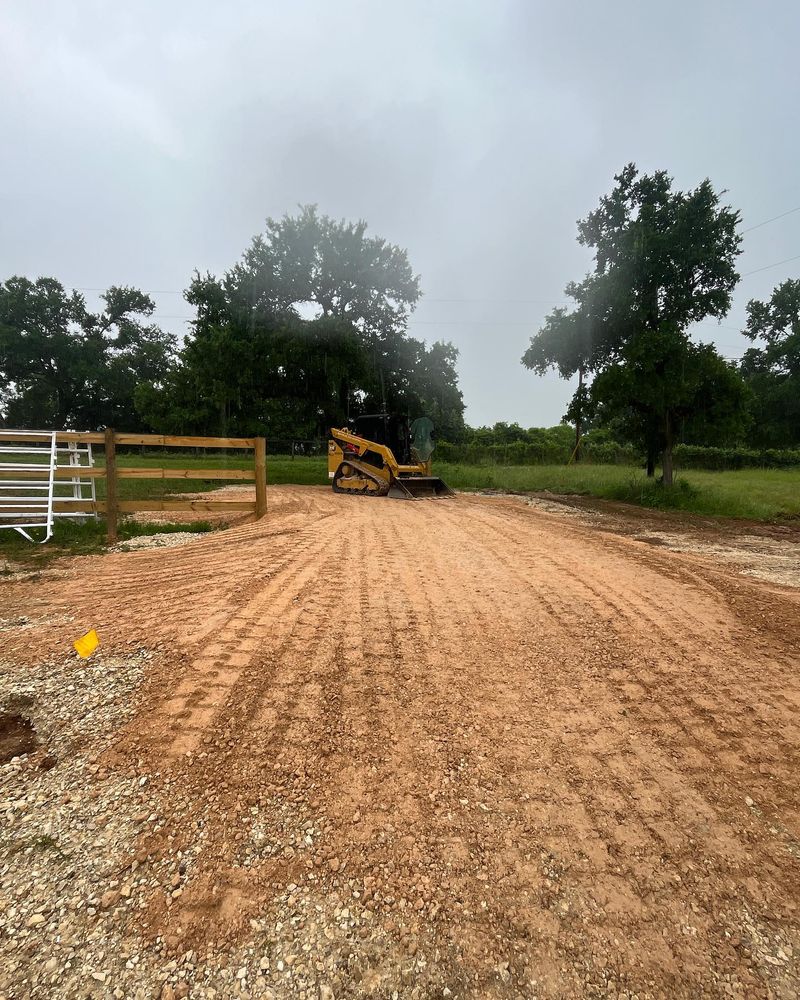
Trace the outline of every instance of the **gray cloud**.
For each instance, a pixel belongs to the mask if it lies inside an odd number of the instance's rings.
[[[218,272],[232,264],[265,219],[312,200],[330,215],[367,218],[372,230],[408,248],[426,294],[412,322],[415,336],[451,339],[461,350],[460,370],[471,423],[517,420],[526,425],[552,423],[562,415],[571,389],[553,376],[539,379],[521,369],[519,356],[548,309],[562,301],[564,283],[583,274],[590,259],[575,242],[575,221],[592,208],[625,161],[671,170],[680,186],[692,186],[708,175],[743,212],[745,228],[799,204],[796,42],[800,13],[792,1],[753,5],[681,1],[664,7],[638,3],[411,3],[178,4],[20,3],[0,9],[0,126],[4,150],[0,191],[0,276],[52,274],[71,284],[94,288],[121,281],[165,291],[155,296],[163,324],[179,331],[188,308],[179,295],[194,267]],[[743,278],[730,317],[700,331],[731,357],[742,353],[744,304],[799,268],[796,262]],[[743,273],[800,253],[799,212],[746,235]]]

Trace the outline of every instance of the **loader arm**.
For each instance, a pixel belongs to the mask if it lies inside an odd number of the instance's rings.
[[[425,475],[430,473],[430,462],[407,465],[401,464],[397,461],[391,449],[387,446],[356,435],[345,429],[331,428],[331,440],[336,444],[343,454],[351,455],[354,459],[364,461],[368,464],[376,464],[378,468],[388,467],[394,477],[402,474],[417,475]]]
[[[330,432],[328,463],[329,477],[335,492],[391,496],[404,499],[416,499],[422,496],[453,496],[453,492],[439,479],[431,475],[431,460],[414,464],[402,464],[398,462],[392,450],[387,446],[357,435],[346,429],[332,428]]]

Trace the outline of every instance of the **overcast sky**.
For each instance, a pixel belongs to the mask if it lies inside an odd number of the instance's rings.
[[[153,291],[160,323],[181,332],[190,309],[180,296],[194,268],[219,273],[233,264],[265,220],[311,201],[331,216],[368,220],[371,231],[407,248],[425,293],[410,328],[416,337],[454,341],[470,424],[517,420],[525,426],[557,423],[572,390],[554,375],[539,379],[521,367],[520,356],[548,310],[562,302],[565,282],[583,277],[590,259],[575,241],[576,224],[611,187],[613,174],[631,159],[645,170],[666,168],[685,189],[708,177],[743,214],[743,229],[800,206],[800,3],[786,2],[533,2],[269,2],[111,3],[5,1],[0,6],[0,172],[0,277],[54,275],[70,286],[93,289],[126,282]],[[727,319],[703,325],[701,339],[715,341],[727,357],[739,356],[748,344],[740,334],[747,300],[800,273],[800,259],[743,277]],[[800,254],[800,211],[746,234],[740,271],[748,272]]]

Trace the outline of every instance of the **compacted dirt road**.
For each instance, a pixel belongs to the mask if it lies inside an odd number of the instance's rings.
[[[800,591],[737,575],[730,565],[668,551],[505,498],[469,497],[416,503],[335,496],[324,489],[271,488],[267,520],[209,535],[180,547],[69,560],[40,578],[0,584],[8,626],[2,631],[7,700],[26,696],[42,746],[17,762],[6,807],[15,817],[61,813],[65,856],[6,841],[3,889],[14,910],[3,929],[0,995],[15,996],[534,997],[795,997],[800,989],[800,652]],[[79,707],[61,721],[71,734],[62,762],[41,664],[68,686],[125,682],[127,710],[103,724],[88,745]],[[94,625],[103,643],[95,661],[79,665],[66,657],[72,638]],[[48,791],[62,767],[69,790]],[[125,672],[135,654],[143,658],[135,678]],[[98,855],[84,873],[85,843]]]

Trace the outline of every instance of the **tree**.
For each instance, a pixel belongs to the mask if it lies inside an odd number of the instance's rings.
[[[753,422],[750,441],[758,447],[796,447],[800,441],[800,280],[789,279],[775,288],[769,301],[765,303],[753,299],[747,307],[747,326],[744,334],[752,341],[762,340],[765,346],[749,348],[744,354],[740,370],[752,394]]]
[[[0,285],[0,402],[5,422],[14,426],[62,429],[66,427],[93,428],[114,424],[135,430],[142,426],[134,405],[135,388],[144,381],[156,384],[168,374],[175,348],[175,337],[144,321],[153,314],[154,302],[136,288],[112,287],[102,297],[105,306],[100,313],[89,313],[82,296],[76,292],[68,293],[55,278],[40,278],[34,282],[22,277],[13,277]]]
[[[459,387],[456,366],[459,351],[449,342],[436,342],[429,347],[422,342],[408,337],[408,348],[416,353],[415,363],[410,376],[410,391],[404,407],[405,411],[428,416],[433,420],[438,436],[449,441],[460,441],[464,431],[464,408],[463,395]]]
[[[298,216],[284,215],[281,220],[267,219],[264,234],[256,236],[240,262],[228,273],[231,283],[250,292],[253,303],[279,313],[290,311],[303,303],[313,303],[320,308],[323,316],[336,316],[380,331],[403,328],[407,318],[420,296],[418,276],[414,276],[406,251],[378,237],[367,237],[367,222],[349,223],[318,214],[316,205],[301,206]]]
[[[690,192],[675,191],[666,171],[641,176],[633,163],[615,177],[615,187],[578,226],[578,243],[594,249],[594,269],[582,282],[568,284],[566,294],[576,302],[573,310],[557,309],[550,314],[521,359],[525,366],[540,373],[554,366],[564,378],[580,373],[594,381],[585,387],[581,379],[570,413],[580,421],[588,410],[618,414],[624,391],[636,392],[629,409],[637,416],[627,424],[648,455],[648,472],[654,468],[656,453],[661,452],[665,485],[673,482],[672,451],[682,424],[692,412],[693,366],[707,361],[694,350],[687,333],[691,324],[709,316],[722,317],[727,313],[738,276],[735,269],[741,238],[736,232],[739,213],[723,205],[708,179]]]
[[[726,362],[712,345],[695,345],[685,338],[677,338],[667,334],[654,334],[645,342],[644,338],[635,338],[626,345],[618,362],[605,368],[597,374],[591,389],[591,405],[603,425],[613,424],[618,439],[644,444],[650,455],[658,441],[661,426],[657,415],[666,412],[683,441],[708,445],[730,445],[738,440],[746,424],[748,392],[734,364]]]
[[[411,361],[403,350],[408,317],[419,299],[419,277],[414,275],[406,251],[378,237],[366,236],[367,222],[347,223],[319,214],[315,205],[301,206],[298,216],[284,215],[281,220],[267,219],[264,235],[256,236],[240,262],[225,276],[226,291],[238,298],[255,313],[306,315],[309,307],[316,307],[322,317],[333,317],[349,322],[362,338],[371,355],[372,379],[366,390],[372,408],[398,408]]]
[[[419,298],[419,279],[413,274],[406,251],[366,234],[366,223],[336,222],[307,205],[296,216],[267,221],[264,234],[256,236],[240,261],[220,278],[196,274],[185,296],[197,313],[170,384],[169,401],[144,387],[137,398],[144,414],[162,430],[172,426],[211,433],[268,433],[274,437],[313,437],[361,412],[387,409],[412,416],[428,412],[442,429],[455,434],[463,424],[463,403],[455,368],[457,353],[453,345],[437,344],[430,347],[406,334],[407,318]]]

